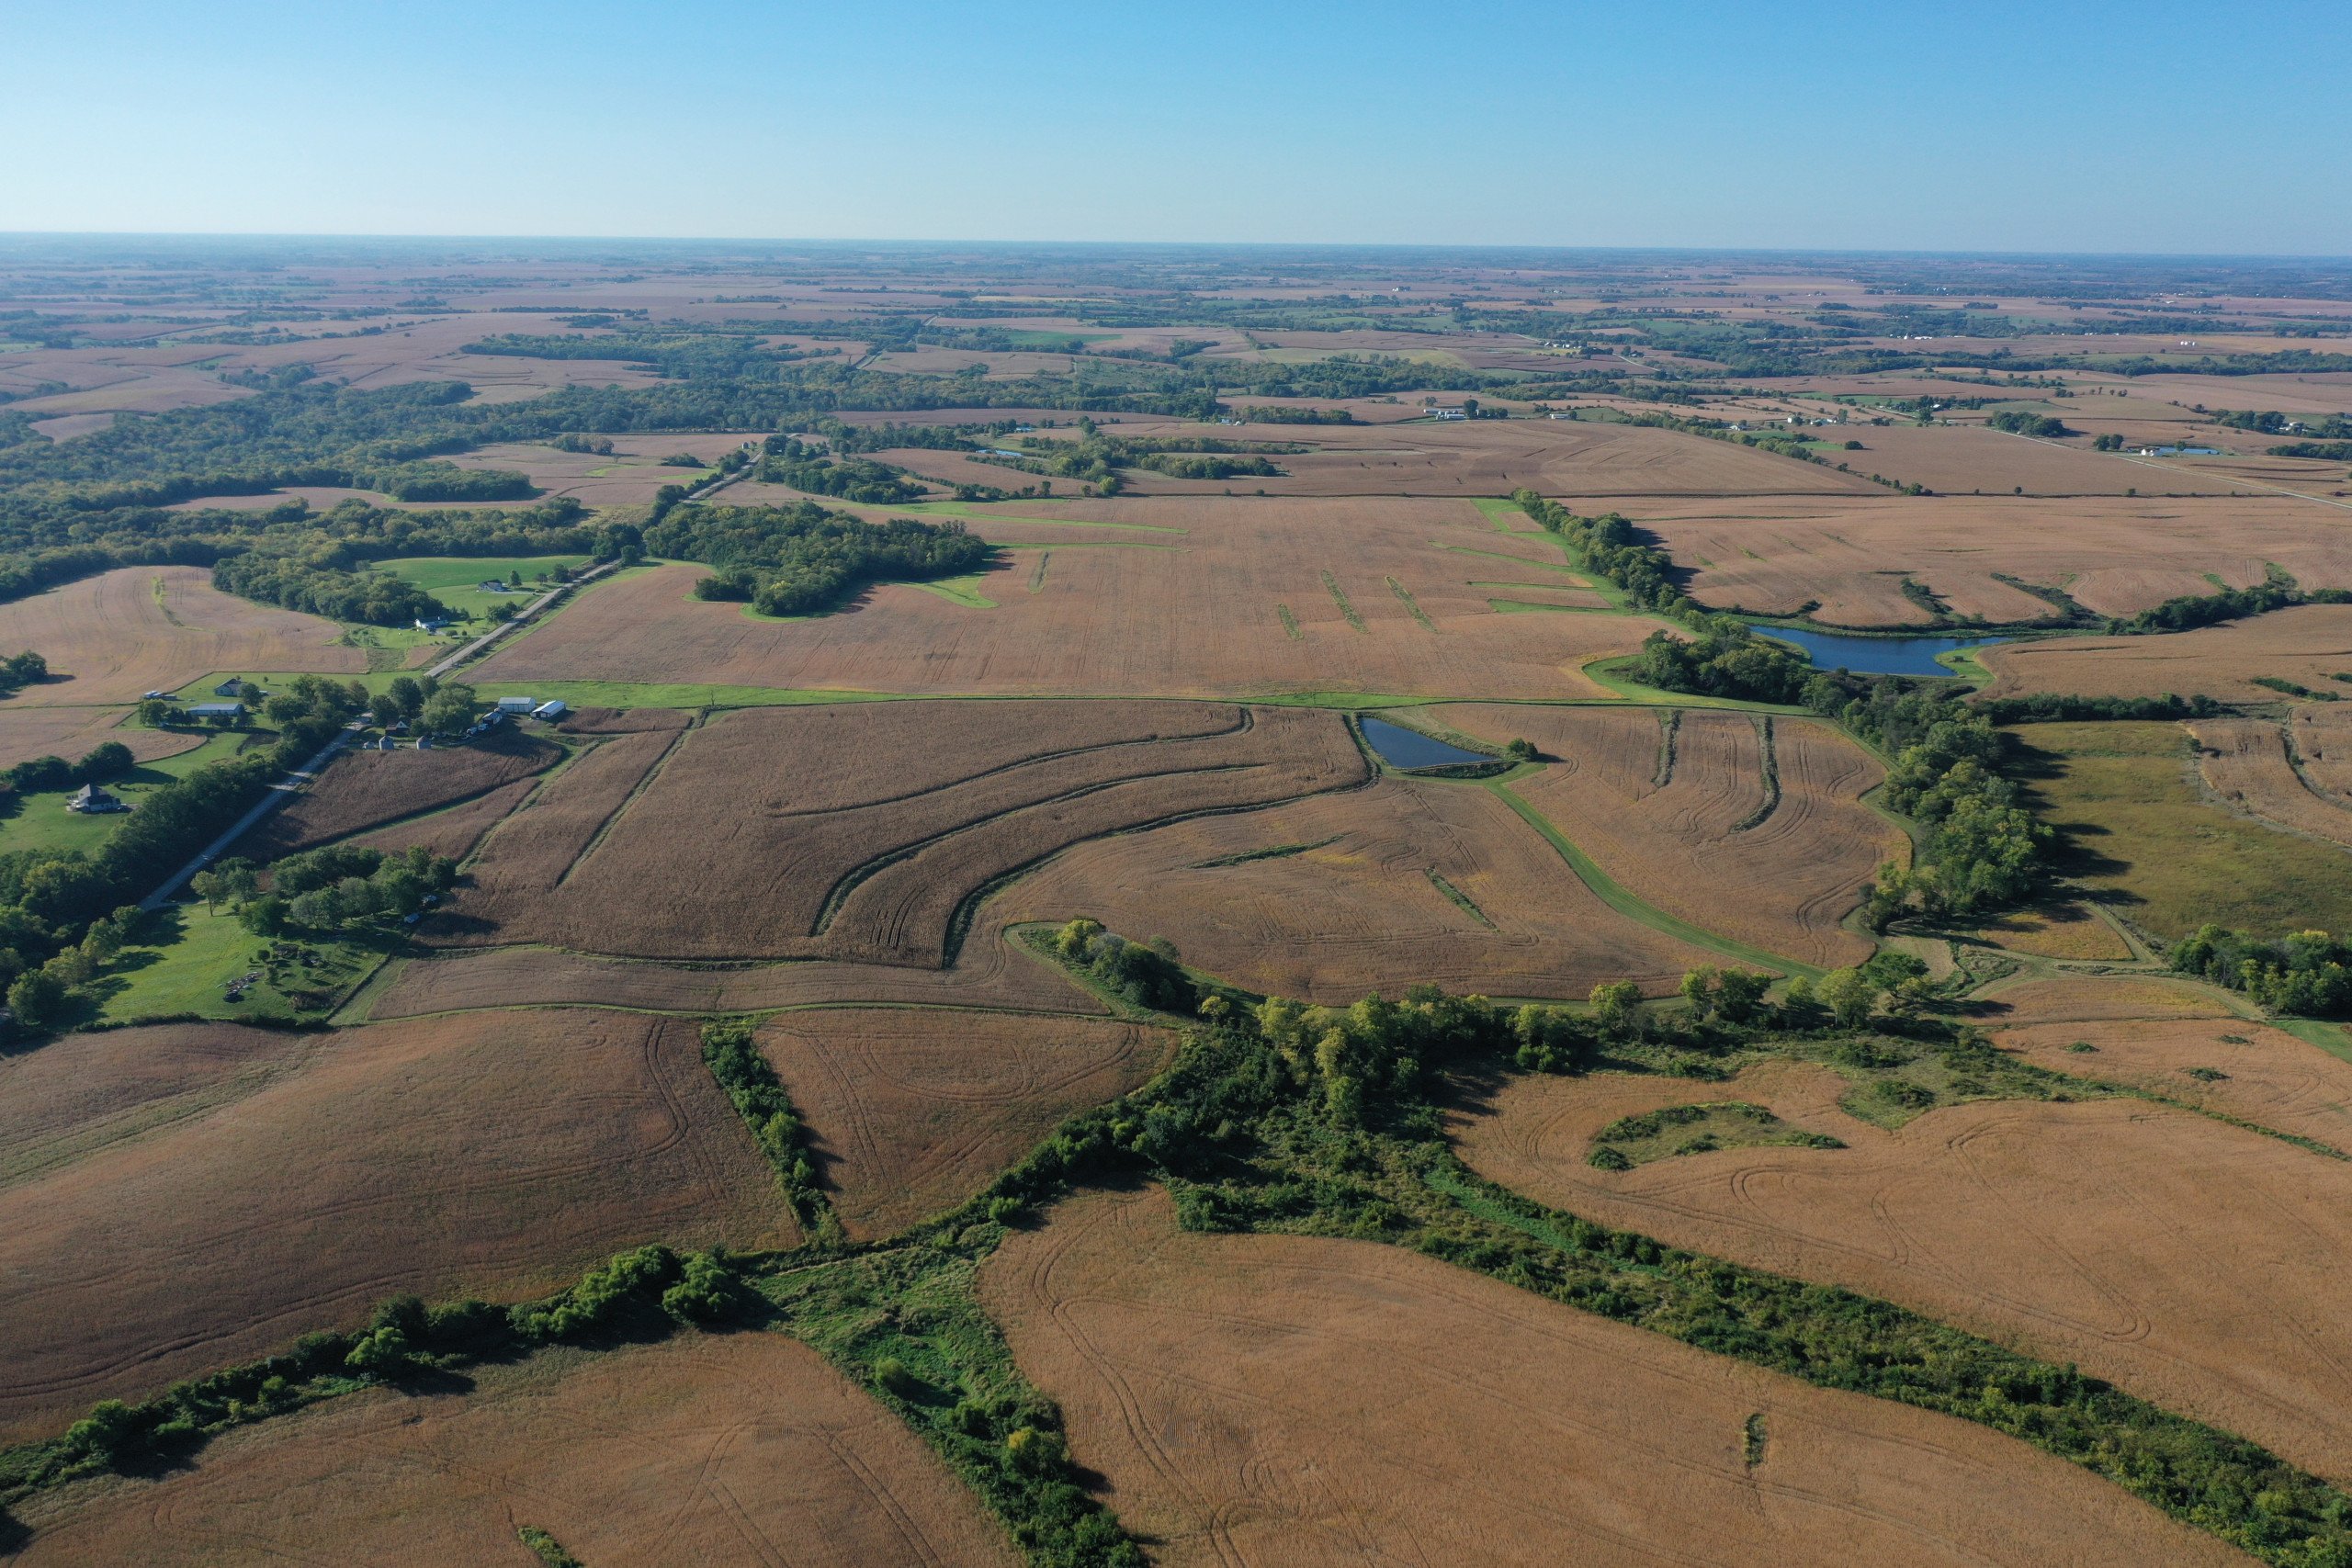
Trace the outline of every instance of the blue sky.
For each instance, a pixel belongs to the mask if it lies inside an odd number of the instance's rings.
[[[0,52],[11,59],[0,231],[1336,242],[2352,254],[2352,6],[2178,4],[835,4],[203,0],[0,0]]]

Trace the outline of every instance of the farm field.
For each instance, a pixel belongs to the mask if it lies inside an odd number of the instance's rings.
[[[466,745],[423,751],[409,748],[391,751],[350,750],[337,756],[301,796],[272,815],[245,842],[244,854],[263,862],[489,795],[547,770],[565,755],[560,746],[508,724]]]
[[[888,1562],[963,1568],[1009,1568],[1014,1560],[969,1494],[913,1435],[807,1348],[773,1333],[686,1338],[593,1357],[560,1350],[484,1373],[467,1391],[409,1397],[385,1390],[311,1410],[211,1445],[191,1467],[153,1480],[123,1480],[45,1515],[14,1561],[28,1566],[134,1561],[174,1568],[217,1568],[260,1560],[529,1564],[517,1527],[541,1530],[582,1562],[678,1565],[762,1561],[840,1568]]]
[[[1996,679],[1989,693],[1996,696],[2029,695],[2045,692],[2092,697],[2132,697],[2204,694],[2226,702],[2274,703],[2282,694],[2256,683],[2256,677],[2281,679],[2318,690],[2336,691],[2335,673],[2352,671],[2352,606],[2312,604],[2185,632],[2126,637],[2066,637],[2007,645],[1982,650],[1977,657]]]
[[[368,669],[364,649],[337,644],[342,628],[326,620],[233,597],[211,588],[209,572],[190,566],[122,568],[0,605],[0,647],[40,651],[47,660],[53,678],[25,689],[8,702],[11,712],[35,707],[136,703],[147,690],[176,691],[202,673],[292,670],[346,675]]]
[[[2188,726],[2199,747],[2198,770],[2207,787],[2221,800],[2271,823],[2352,850],[2352,804],[2323,792],[2315,778],[2308,776],[2291,742],[2312,733],[2311,724],[2291,720],[2288,726],[2267,718],[2221,718],[2194,721]],[[2352,860],[2346,860],[2345,870],[2352,873]]]
[[[2189,1112],[2115,1099],[2070,1104],[1985,1101],[1928,1111],[1890,1134],[1833,1109],[1815,1091],[1788,1095],[1775,1077],[1750,1071],[1730,1084],[1653,1077],[1524,1078],[1502,1089],[1489,1115],[1462,1117],[1455,1132],[1463,1157],[1487,1178],[1576,1213],[1771,1271],[1847,1286],[2112,1381],[2128,1391],[2247,1436],[2324,1476],[2352,1476],[2352,1423],[2344,1418],[2346,1373],[2314,1349],[2342,1335],[2335,1286],[2352,1244],[2339,1189],[2352,1190],[2352,1166]],[[1586,1163],[1592,1133],[1636,1110],[1730,1099],[1761,1104],[1801,1129],[1835,1135],[1845,1148],[1746,1148],[1680,1156],[1614,1173]]]
[[[357,1324],[389,1294],[527,1296],[556,1287],[615,1249],[656,1239],[753,1245],[794,1238],[793,1222],[747,1132],[702,1067],[692,1028],[637,1015],[566,1010],[489,1013],[452,1021],[380,1025],[312,1041],[220,1023],[202,1041],[177,1026],[75,1035],[35,1054],[28,1092],[9,1100],[9,1117],[58,1153],[28,1162],[0,1191],[0,1272],[20,1282],[0,1303],[0,1334],[13,1348],[0,1389],[0,1427],[18,1436],[57,1428],[102,1396],[138,1396],[187,1374],[271,1350],[310,1329]],[[129,1111],[76,1080],[114,1081],[116,1061],[130,1063],[141,1107],[169,1106],[170,1120]],[[283,1063],[296,1051],[300,1065],[223,1078],[219,1061]],[[185,1070],[162,1073],[144,1058],[161,1051]]]
[[[2239,1018],[2120,1021],[2026,1025],[1996,1032],[1996,1043],[2049,1069],[2122,1084],[2352,1153],[2352,1066],[2274,1025]]]
[[[1155,1560],[1171,1564],[1339,1563],[1388,1559],[1515,1563],[1887,1561],[1924,1563],[2229,1562],[2233,1555],[2061,1462],[1979,1427],[1879,1401],[1807,1388],[1377,1244],[1272,1235],[1206,1235],[1178,1231],[1165,1194],[1094,1196],[1061,1206],[1042,1229],[1016,1236],[983,1268],[982,1286],[1021,1361],[1066,1410],[1072,1452],[1124,1520],[1159,1542]]]
[[[1012,886],[990,907],[1000,918],[1058,920],[1085,915],[1136,939],[1166,937],[1191,965],[1260,991],[1334,1005],[1419,982],[1488,995],[1577,999],[1604,980],[1631,979],[1653,993],[1669,990],[1685,970],[1725,957],[1620,915],[1589,889],[1556,851],[1494,794],[1473,785],[1386,777],[1366,790],[1329,795],[1266,811],[1212,817],[1082,844]]]
[[[2054,503],[2034,497],[1945,495],[1907,499],[1883,491],[1856,500],[1657,502],[1559,498],[1575,511],[1616,509],[1659,537],[1679,564],[1693,570],[1690,592],[1708,607],[1776,615],[1809,614],[1820,623],[1894,628],[1928,621],[1930,614],[1901,592],[1905,577],[1917,581],[1960,615],[2003,622],[2043,619],[2052,605],[2004,578],[2064,592],[2094,614],[2121,617],[2187,594],[2262,583],[2267,562],[2278,564],[2307,588],[2352,587],[2352,554],[2340,516],[2316,503],[2271,496],[2249,498],[2085,497]],[[2082,685],[2041,688],[2084,693]]]
[[[51,773],[0,786],[0,1558],[47,1564],[2352,1564],[2352,1039],[2334,977],[2173,972],[2185,934],[2304,965],[2351,917],[2352,583],[2352,276],[2308,244],[2267,257],[1358,246],[362,237],[0,234],[0,658],[38,651],[57,675],[0,696],[0,764],[126,743],[130,816],[69,818]],[[243,799],[175,783],[273,736],[141,728],[140,697],[319,674],[317,733],[436,664],[433,749],[350,750],[215,851]],[[1995,637],[1923,682],[1798,665],[1772,635],[1803,625]],[[432,902],[400,868],[293,901],[282,859],[327,845],[430,850],[455,868]],[[672,180],[586,159],[601,203],[725,211]],[[487,613],[592,561],[597,581],[475,652]],[[947,175],[973,208],[1043,197],[987,155]],[[2106,631],[2238,609],[2265,582],[2293,606],[2165,636]],[[569,713],[458,740],[481,705],[525,695]],[[377,570],[459,611],[435,637]],[[255,864],[197,895],[171,878],[220,854]]]
[[[918,1008],[830,1008],[779,1015],[761,1029],[758,1045],[816,1133],[809,1145],[847,1233],[856,1240],[888,1235],[961,1200],[1028,1150],[1071,1111],[1114,1099],[1151,1075],[1172,1041],[1166,1031],[1121,1022]]]
[[[906,583],[876,588],[853,610],[805,620],[761,620],[731,604],[693,601],[688,592],[704,570],[682,563],[592,588],[561,614],[488,659],[475,672],[481,683],[583,680],[701,682],[933,694],[1225,696],[1340,692],[1498,698],[1604,697],[1578,671],[1592,659],[1632,652],[1657,623],[1643,616],[1497,614],[1490,599],[1535,599],[1586,587],[1547,536],[1501,532],[1467,501],[1174,497],[1069,503],[1039,528],[1035,502],[968,509],[967,525],[1008,547],[979,590],[995,608],[967,608]],[[1128,531],[1068,528],[1066,522],[1126,525]],[[1089,634],[1114,625],[1115,638]]]
[[[664,958],[826,957],[937,967],[952,963],[973,898],[995,881],[1085,840],[1182,816],[1272,804],[1360,784],[1366,769],[1339,718],[1320,711],[1174,704],[908,704],[740,710],[687,731],[649,730],[604,742],[566,770],[486,841],[457,917],[431,922],[431,939],[454,943],[538,942],[593,952]]]
[[[2123,916],[2171,942],[2209,922],[2275,935],[2305,929],[2352,930],[2352,886],[2340,849],[2239,814],[2202,797],[2188,728],[2169,722],[2021,725],[2007,731],[2024,750],[2030,786],[2047,818],[2071,839],[2074,878]]]
[[[202,731],[153,728],[127,722],[128,709],[61,707],[19,709],[0,705],[0,770],[49,754],[74,762],[98,745],[111,741],[127,745],[140,762],[150,762],[204,745],[209,737]]]
[[[1519,735],[1534,744],[1546,767],[1509,786],[1629,890],[1679,918],[1757,948],[1826,969],[1860,962],[1872,949],[1869,937],[1840,926],[1883,862],[1908,863],[1909,844],[1901,829],[1860,805],[1860,795],[1883,781],[1883,769],[1857,745],[1826,726],[1804,720],[1695,710],[1617,710],[1586,707],[1442,707],[1430,710],[1437,720],[1499,745]]]

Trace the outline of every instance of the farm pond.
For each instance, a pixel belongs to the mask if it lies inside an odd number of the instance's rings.
[[[1460,748],[1367,715],[1360,720],[1363,735],[1382,759],[1396,768],[1409,769],[1494,761],[1492,757]]]
[[[1843,669],[1864,674],[1948,676],[1953,671],[1937,662],[1937,656],[1951,650],[1989,646],[2012,639],[2001,637],[1893,637],[1853,636],[1775,626],[1757,628],[1759,635],[1797,646],[1809,655],[1815,669]]]

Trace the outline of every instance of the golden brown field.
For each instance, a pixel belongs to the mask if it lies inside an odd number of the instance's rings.
[[[2301,605],[2247,619],[2178,633],[2129,637],[2065,637],[1985,649],[1977,657],[1996,678],[1990,694],[2003,697],[2046,692],[2070,695],[2127,697],[2206,694],[2226,702],[2276,702],[2281,694],[2253,683],[2255,676],[2278,677],[2317,689],[2335,689],[2334,672],[2352,670],[2352,605]]]
[[[12,1348],[0,1393],[0,1424],[19,1436],[56,1429],[101,1396],[141,1396],[180,1377],[269,1352],[308,1330],[357,1324],[387,1295],[526,1297],[559,1287],[611,1251],[655,1239],[762,1245],[796,1235],[771,1172],[702,1065],[692,1027],[631,1014],[549,1009],[382,1025],[311,1039],[220,1024],[73,1035],[18,1064],[11,1178],[0,1194],[0,1272],[21,1282],[0,1301],[0,1336]]]
[[[232,597],[211,588],[209,572],[188,566],[123,568],[0,605],[0,647],[41,652],[54,678],[26,688],[10,701],[13,707],[135,703],[147,689],[172,691],[208,672],[246,673],[299,670],[346,675],[366,670],[365,649],[339,645],[340,629],[329,621]]]
[[[1600,1222],[1779,1273],[1840,1284],[2098,1375],[2158,1404],[2247,1436],[2324,1476],[2352,1477],[2351,1372],[2324,1350],[2345,1332],[2336,1280],[2352,1253],[2352,1166],[2183,1111],[2118,1100],[2062,1103],[1978,1102],[1929,1111],[1890,1134],[1751,1072],[1730,1085],[1645,1077],[1517,1079],[1497,1095],[1492,1114],[1461,1118],[1456,1134],[1464,1159],[1487,1178]],[[1836,1136],[1847,1148],[1727,1148],[1610,1173],[1585,1163],[1592,1132],[1631,1111],[1725,1098],[1762,1104],[1798,1127]]]
[[[12,1560],[28,1566],[137,1562],[164,1568],[217,1568],[268,1561],[368,1564],[534,1562],[516,1529],[540,1529],[582,1562],[677,1565],[744,1562],[843,1568],[887,1562],[994,1568],[1014,1561],[968,1491],[896,1419],[804,1347],[774,1333],[686,1338],[592,1357],[560,1350],[481,1374],[466,1391],[416,1398],[376,1391],[239,1433],[209,1446],[191,1466],[152,1480],[121,1481],[42,1514],[31,1541]]]
[[[1718,934],[1824,968],[1858,963],[1872,949],[1868,936],[1841,928],[1883,862],[1908,863],[1910,844],[1901,829],[1860,803],[1884,777],[1880,765],[1844,736],[1807,720],[1692,710],[1666,715],[1648,709],[1446,705],[1432,710],[1441,721],[1498,744],[1520,735],[1536,745],[1545,770],[1510,786],[1615,879],[1649,903]]]
[[[1388,1561],[1624,1564],[1898,1561],[1906,1563],[2227,1562],[2235,1555],[2075,1469],[1983,1428],[1879,1401],[1823,1392],[1571,1309],[1429,1258],[1367,1242],[1179,1232],[1164,1193],[1095,1196],[1063,1204],[1043,1229],[1015,1236],[983,1269],[983,1288],[1021,1361],[1066,1410],[1073,1454],[1122,1518],[1157,1542],[1156,1560],[1173,1564],[1314,1564]],[[1761,1422],[1761,1456],[1751,1463],[1742,1447],[1750,1420]]]
[[[487,660],[476,672],[483,682],[568,679],[711,682],[923,694],[1246,696],[1301,691],[1385,692],[1461,698],[1605,696],[1578,671],[1591,659],[1631,652],[1657,624],[1643,616],[1495,613],[1490,600],[1537,600],[1585,586],[1547,537],[1499,532],[1464,501],[1186,497],[1082,502],[1024,513],[1020,502],[973,511],[972,526],[1018,547],[978,585],[995,609],[968,608],[910,584],[881,586],[849,611],[802,622],[757,619],[737,604],[692,601],[688,592],[704,569],[675,564],[593,588],[559,616]],[[1125,525],[1122,529],[1063,526],[1071,520]]]
[[[1498,996],[1581,998],[1599,982],[1629,978],[1653,993],[1670,989],[1683,973],[1717,957],[1616,914],[1586,886],[1549,843],[1489,791],[1464,784],[1387,777],[1370,788],[1240,816],[1218,816],[1080,845],[1011,888],[991,907],[1000,918],[1057,920],[1089,916],[1132,938],[1167,937],[1192,965],[1261,991],[1335,1005],[1419,982]]]

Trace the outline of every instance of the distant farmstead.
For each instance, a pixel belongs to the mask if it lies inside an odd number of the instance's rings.
[[[71,811],[85,813],[127,812],[131,808],[117,795],[95,784],[85,784],[68,799],[67,807]]]

